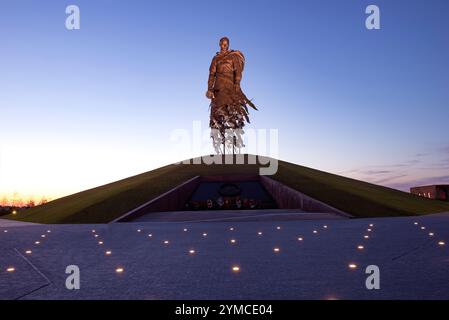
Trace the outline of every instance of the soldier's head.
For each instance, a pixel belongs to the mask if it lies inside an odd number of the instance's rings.
[[[220,39],[219,44],[221,51],[227,51],[229,48],[229,38],[225,37],[224,37]]]

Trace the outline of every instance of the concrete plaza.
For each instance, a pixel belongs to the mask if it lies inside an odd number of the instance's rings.
[[[334,219],[330,216],[319,219],[289,219],[290,214],[277,211],[268,218],[256,221],[227,217],[222,219],[187,221],[180,219],[94,225],[38,225],[14,223],[0,220],[0,299],[449,299],[449,213],[417,217],[357,219]],[[76,265],[80,268],[81,290],[68,290],[65,285],[67,275],[65,271],[68,265]],[[380,269],[380,290],[367,290],[365,268],[369,265],[377,265]]]

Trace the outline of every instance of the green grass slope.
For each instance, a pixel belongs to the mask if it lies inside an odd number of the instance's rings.
[[[166,166],[144,173],[58,199],[37,207],[21,211],[15,216],[10,215],[5,218],[25,221],[43,223],[105,223],[110,221],[185,181],[198,175],[241,174],[259,174],[259,165],[229,165],[181,164]],[[297,190],[357,217],[371,217],[417,215],[449,211],[449,203],[435,200],[426,199],[396,190],[324,172],[279,160],[279,166],[277,174],[271,177]]]

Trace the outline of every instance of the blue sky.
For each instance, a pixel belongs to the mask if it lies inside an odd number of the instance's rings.
[[[217,2],[192,0],[188,1],[46,1],[0,0],[0,38],[2,45],[0,56],[0,196],[10,196],[15,192],[25,197],[58,197],[142,172],[198,154],[189,150],[177,149],[170,140],[171,133],[178,128],[192,130],[192,121],[202,121],[205,131],[208,123],[208,101],[205,97],[209,64],[218,47],[218,39],[226,34],[231,40],[231,48],[241,50],[247,59],[242,85],[244,91],[259,107],[260,111],[251,113],[251,129],[279,129],[279,155],[281,159],[311,167],[405,190],[416,184],[449,182],[449,137],[447,133],[449,90],[449,2],[445,0],[417,1],[309,0],[276,1],[259,0]],[[81,30],[68,31],[65,27],[65,7],[71,4],[79,5],[81,13]],[[377,4],[381,11],[381,30],[365,29],[365,8],[370,4]]]

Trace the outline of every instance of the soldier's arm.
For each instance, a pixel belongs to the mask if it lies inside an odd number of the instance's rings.
[[[216,59],[215,56],[212,60],[209,70],[208,88],[208,91],[213,91],[215,82],[216,70]]]
[[[241,65],[238,60],[238,58],[234,55],[233,59],[234,71],[234,83],[236,86],[240,86],[241,78],[242,80],[242,75],[243,71]]]
[[[241,66],[239,62],[237,57],[234,55],[232,62],[234,66],[234,85],[236,88],[236,89],[240,88],[240,81],[242,81],[242,77],[243,71]]]

